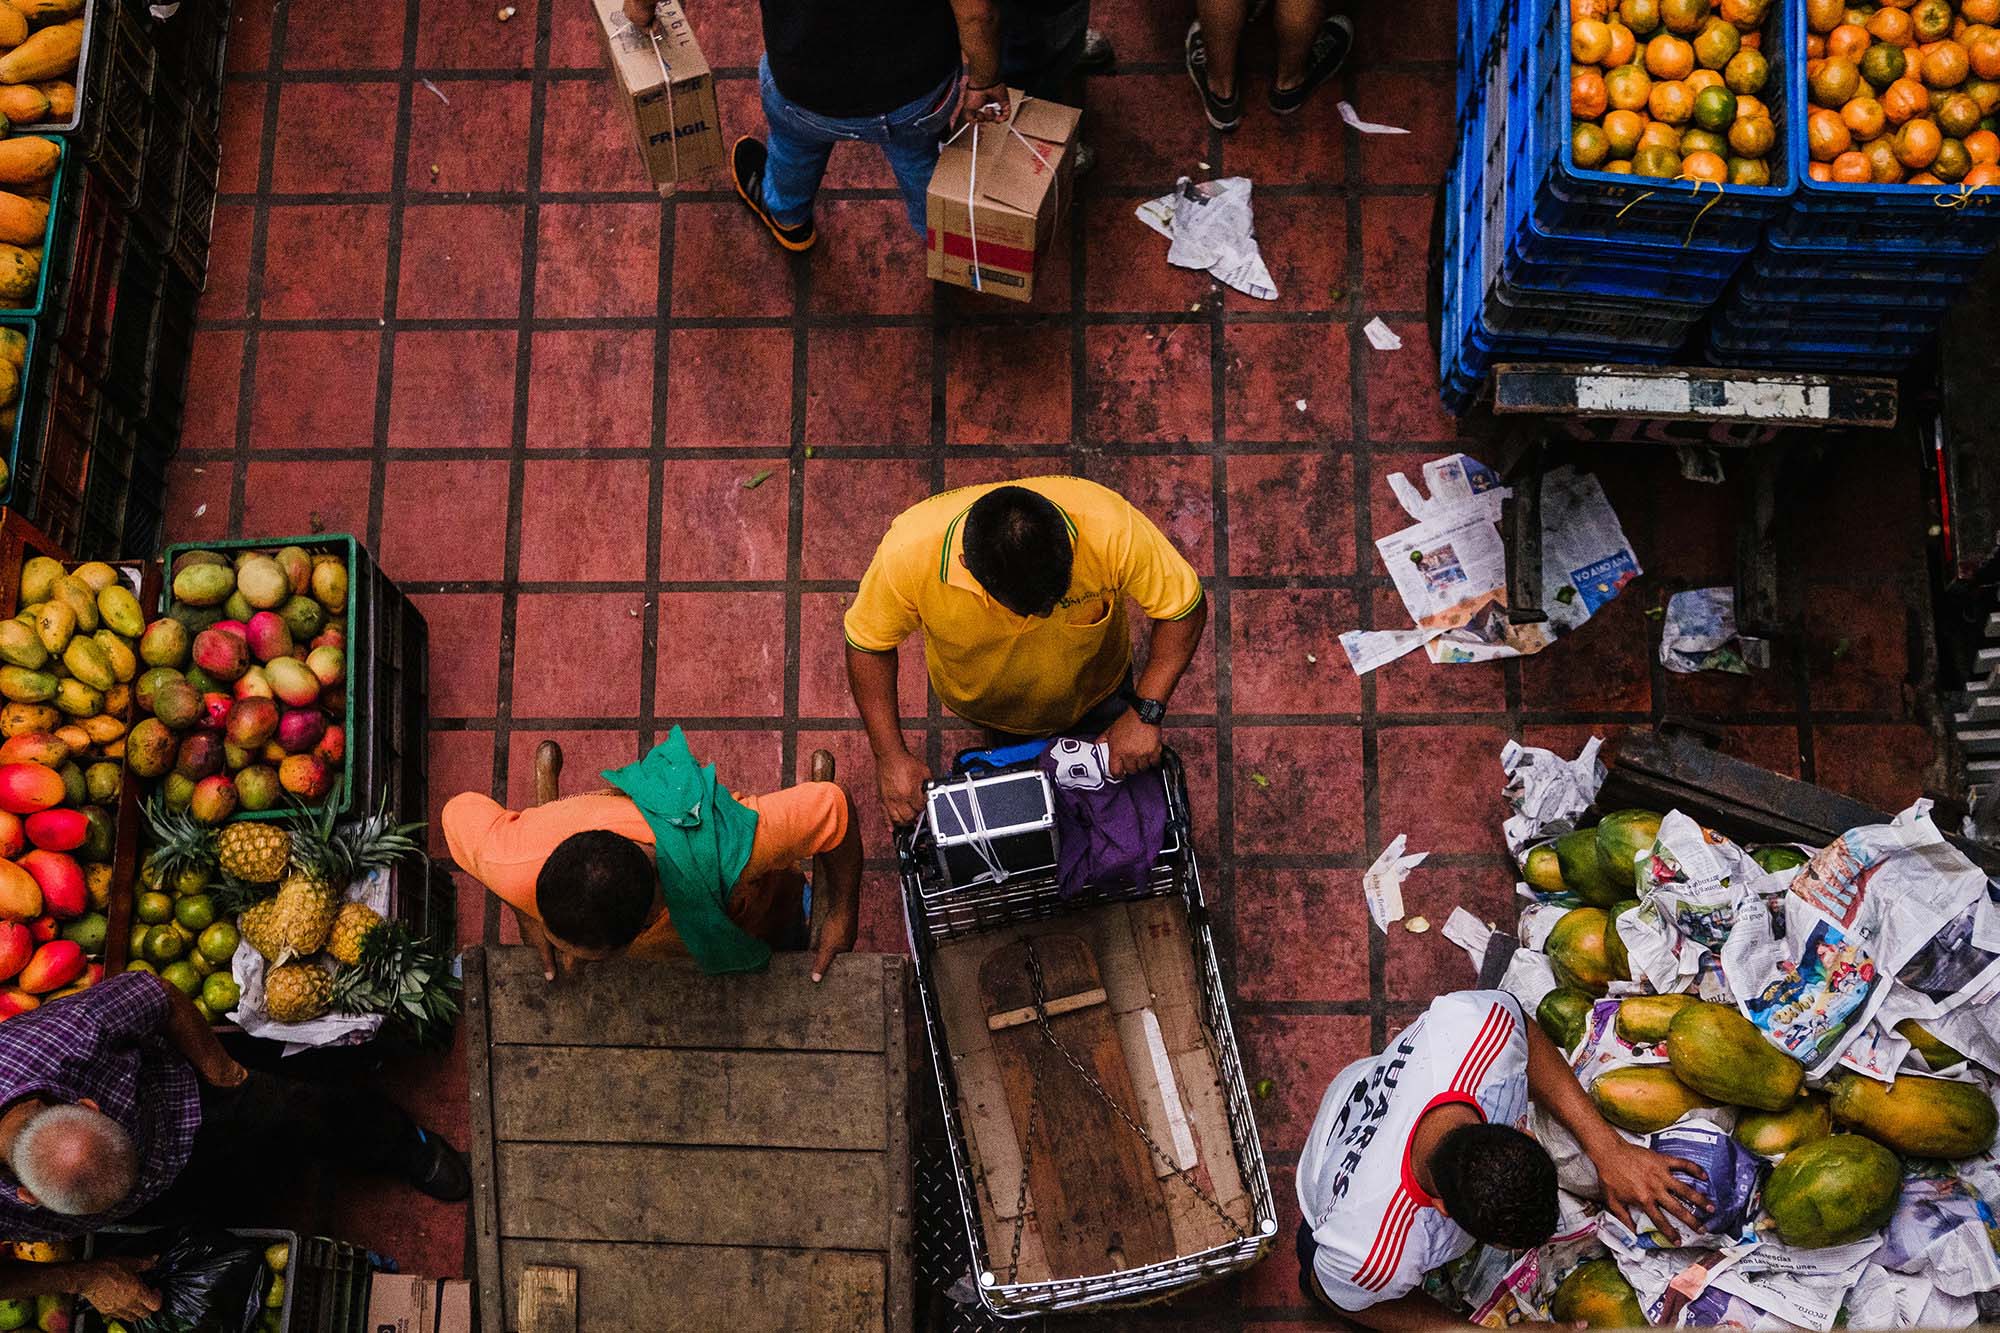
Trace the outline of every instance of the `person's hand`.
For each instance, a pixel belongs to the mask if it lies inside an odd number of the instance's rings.
[[[558,979],[564,960],[539,922],[524,914],[517,914],[517,922],[524,942],[535,948],[542,962],[545,981],[552,983]]]
[[[838,954],[853,951],[858,933],[858,911],[851,907],[834,907],[821,924],[812,943],[814,954],[811,977],[814,983],[820,982]]]
[[[922,760],[906,750],[877,760],[878,791],[886,814],[892,825],[900,827],[915,824],[923,809],[923,785],[931,776],[930,767]]]
[[[212,1086],[219,1088],[232,1088],[240,1086],[247,1080],[248,1070],[235,1060],[223,1055],[217,1062],[198,1071],[203,1079]]]
[[[634,27],[642,29],[650,27],[655,20],[657,0],[623,0],[623,8],[626,18]]]
[[[1135,712],[1127,711],[1116,719],[1100,739],[1108,745],[1110,776],[1121,779],[1157,767],[1161,759],[1163,744],[1161,728],[1144,723]]]
[[[968,81],[961,85],[958,107],[953,119],[954,126],[965,121],[993,123],[1006,121],[1009,113],[1009,94],[1004,80],[989,85],[976,87]]]
[[[138,1320],[158,1311],[161,1305],[161,1295],[138,1276],[157,1261],[152,1257],[123,1256],[96,1261],[91,1265],[92,1273],[78,1286],[78,1293],[107,1319]]]
[[[1672,1241],[1680,1238],[1670,1219],[1677,1219],[1695,1232],[1702,1229],[1696,1213],[1713,1211],[1706,1197],[1693,1185],[1673,1175],[1677,1171],[1705,1181],[1704,1169],[1685,1159],[1667,1156],[1620,1139],[1591,1155],[1605,1192],[1606,1208],[1634,1233],[1645,1229],[1637,1219],[1643,1213]]]

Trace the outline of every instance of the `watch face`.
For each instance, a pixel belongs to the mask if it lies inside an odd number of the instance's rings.
[[[1134,709],[1141,721],[1149,725],[1157,725],[1163,720],[1166,710],[1164,704],[1157,701],[1141,699],[1137,703]]]

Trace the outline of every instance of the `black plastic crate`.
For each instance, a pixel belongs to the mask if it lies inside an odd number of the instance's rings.
[[[45,304],[44,329],[84,373],[101,378],[110,370],[114,316],[129,234],[128,219],[115,202],[111,187],[95,168],[87,167],[72,173],[64,188],[63,214],[65,221],[56,248],[65,263],[50,274],[51,287]]]
[[[128,210],[138,206],[158,74],[158,57],[140,14],[144,11],[125,0],[103,0],[96,15],[92,35],[93,47],[78,94],[82,101],[82,118],[73,140],[82,157],[100,171],[120,207]]]
[[[285,1333],[365,1333],[373,1264],[368,1251],[344,1242],[317,1237],[304,1237],[298,1242]]]
[[[199,285],[205,276],[219,177],[219,103],[203,108],[164,88],[156,99],[139,203],[133,221],[182,274]]]
[[[63,550],[73,551],[83,529],[87,482],[99,415],[106,405],[96,382],[51,339],[39,339],[28,385],[17,474],[10,503]]]
[[[419,609],[382,571],[363,545],[357,543],[355,624],[350,626],[349,651],[356,691],[355,730],[347,737],[356,798],[350,816],[367,815],[383,800],[402,822],[428,819],[428,627]]]
[[[85,479],[85,499],[79,532],[70,549],[79,559],[110,560],[150,555],[157,547],[169,450],[139,419],[108,400],[100,404],[92,436]]]
[[[161,80],[168,86],[179,90],[198,104],[219,105],[224,76],[230,0],[182,0],[169,17],[162,19],[147,13],[149,34],[158,58]]]
[[[145,236],[136,234],[128,241],[119,270],[111,314],[107,361],[103,373],[103,386],[109,400],[136,417],[146,415],[149,405],[149,387],[167,294],[167,260]]]

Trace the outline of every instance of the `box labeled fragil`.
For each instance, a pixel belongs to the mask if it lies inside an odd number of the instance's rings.
[[[467,1280],[431,1278],[404,1274],[376,1273],[371,1280],[367,1322],[368,1333],[473,1333],[470,1286]]]
[[[1010,122],[964,126],[943,148],[927,194],[927,272],[931,279],[1022,302],[1033,298],[1036,263],[1052,246],[1059,222],[1073,197],[1075,141],[1080,111],[1057,103],[1029,97],[1010,89]]]
[[[677,0],[661,0],[653,28],[636,29],[624,15],[622,0],[594,0],[613,73],[628,118],[636,134],[647,173],[662,195],[671,195],[681,183],[719,166],[725,157],[712,72]]]

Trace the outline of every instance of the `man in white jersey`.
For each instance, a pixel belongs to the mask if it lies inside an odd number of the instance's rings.
[[[1392,1332],[1464,1323],[1422,1291],[1424,1274],[1467,1252],[1476,1241],[1513,1249],[1533,1248],[1555,1233],[1558,1206],[1555,1167],[1542,1146],[1514,1127],[1531,1099],[1561,1122],[1589,1154],[1604,1185],[1607,1208],[1629,1224],[1635,1211],[1648,1212],[1668,1235],[1677,1235],[1669,1216],[1699,1229],[1692,1209],[1706,1207],[1700,1192],[1671,1171],[1703,1176],[1695,1164],[1654,1153],[1622,1138],[1604,1121],[1556,1048],[1504,991],[1476,991],[1443,995],[1382,1054],[1350,1064],[1328,1087],[1298,1165],[1296,1183],[1303,1219],[1298,1238],[1302,1289],[1356,1323]]]

